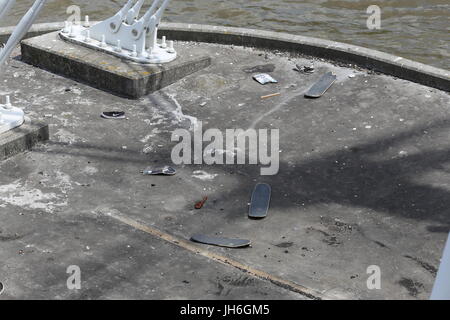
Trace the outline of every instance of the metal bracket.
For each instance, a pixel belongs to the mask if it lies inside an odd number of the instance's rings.
[[[5,46],[0,49],[0,73],[2,68],[5,63],[22,38],[23,38],[30,28],[45,4],[47,0],[36,0],[32,6],[21,20],[8,40]],[[9,96],[6,96],[5,104],[0,104],[0,134],[20,126],[24,123],[24,112],[19,108],[12,106]],[[16,2],[15,0],[0,0],[0,19],[4,17]]]
[[[10,97],[6,95],[6,100],[5,104],[0,104],[0,134],[1,134],[17,127],[21,126],[24,122],[24,113],[22,109],[12,106],[10,101]]]
[[[176,59],[177,55],[172,41],[167,42],[164,36],[159,44],[157,38],[158,28],[164,12],[169,4],[170,0],[154,0],[151,6],[145,14],[138,20],[138,17],[145,0],[128,0],[124,7],[114,16],[92,26],[89,26],[89,18],[87,15],[84,25],[77,24],[73,24],[66,22],[65,27],[60,33],[60,37],[65,40],[74,43],[99,51],[105,52],[112,55],[139,63],[146,64],[158,64],[171,62]],[[147,36],[150,40],[147,48]]]

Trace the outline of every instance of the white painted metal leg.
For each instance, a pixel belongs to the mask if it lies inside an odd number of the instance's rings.
[[[2,21],[3,17],[7,14],[14,5],[16,1],[17,0],[0,0],[0,21]]]
[[[47,0],[36,0],[33,5],[21,20],[8,40],[6,44],[0,51],[0,75],[3,66],[13,51],[30,28]],[[6,96],[4,105],[0,103],[0,134],[8,131],[22,125],[24,122],[24,112],[20,109],[11,105],[10,97]],[[16,0],[0,0],[0,19],[5,16],[14,4]]]
[[[444,251],[439,270],[433,290],[431,297],[431,300],[450,300],[450,234]]]

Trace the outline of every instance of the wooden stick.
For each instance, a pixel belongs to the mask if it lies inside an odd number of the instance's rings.
[[[281,93],[276,93],[268,95],[264,96],[261,96],[261,99],[265,99],[281,95]]]

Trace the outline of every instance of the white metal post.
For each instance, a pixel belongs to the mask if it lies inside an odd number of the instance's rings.
[[[0,51],[0,75],[2,71],[2,68],[13,51],[28,31],[42,9],[47,0],[37,0],[21,20],[8,40],[6,44]],[[10,96],[6,96],[4,105],[0,101],[0,134],[6,132],[23,124],[24,122],[24,112],[19,108],[11,106]],[[5,15],[11,8],[14,4],[16,0],[0,0],[0,18],[5,16]]]
[[[446,244],[446,245],[437,277],[435,283],[431,297],[431,300],[450,300],[450,234]]]

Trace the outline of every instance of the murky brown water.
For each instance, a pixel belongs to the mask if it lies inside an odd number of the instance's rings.
[[[385,1],[363,0],[228,0],[173,0],[166,14],[165,20],[172,22],[184,22],[245,27],[286,32],[340,41],[380,50],[450,70],[450,0],[395,0]],[[82,8],[82,15],[89,14],[92,20],[101,19],[113,14],[124,4],[126,0],[48,0],[48,5],[38,21],[62,21],[66,19],[66,8],[74,3]],[[371,31],[366,26],[367,17],[366,10],[372,4],[380,4],[382,11],[382,29]],[[18,3],[11,15],[1,22],[2,26],[14,24],[34,0],[17,0]]]

